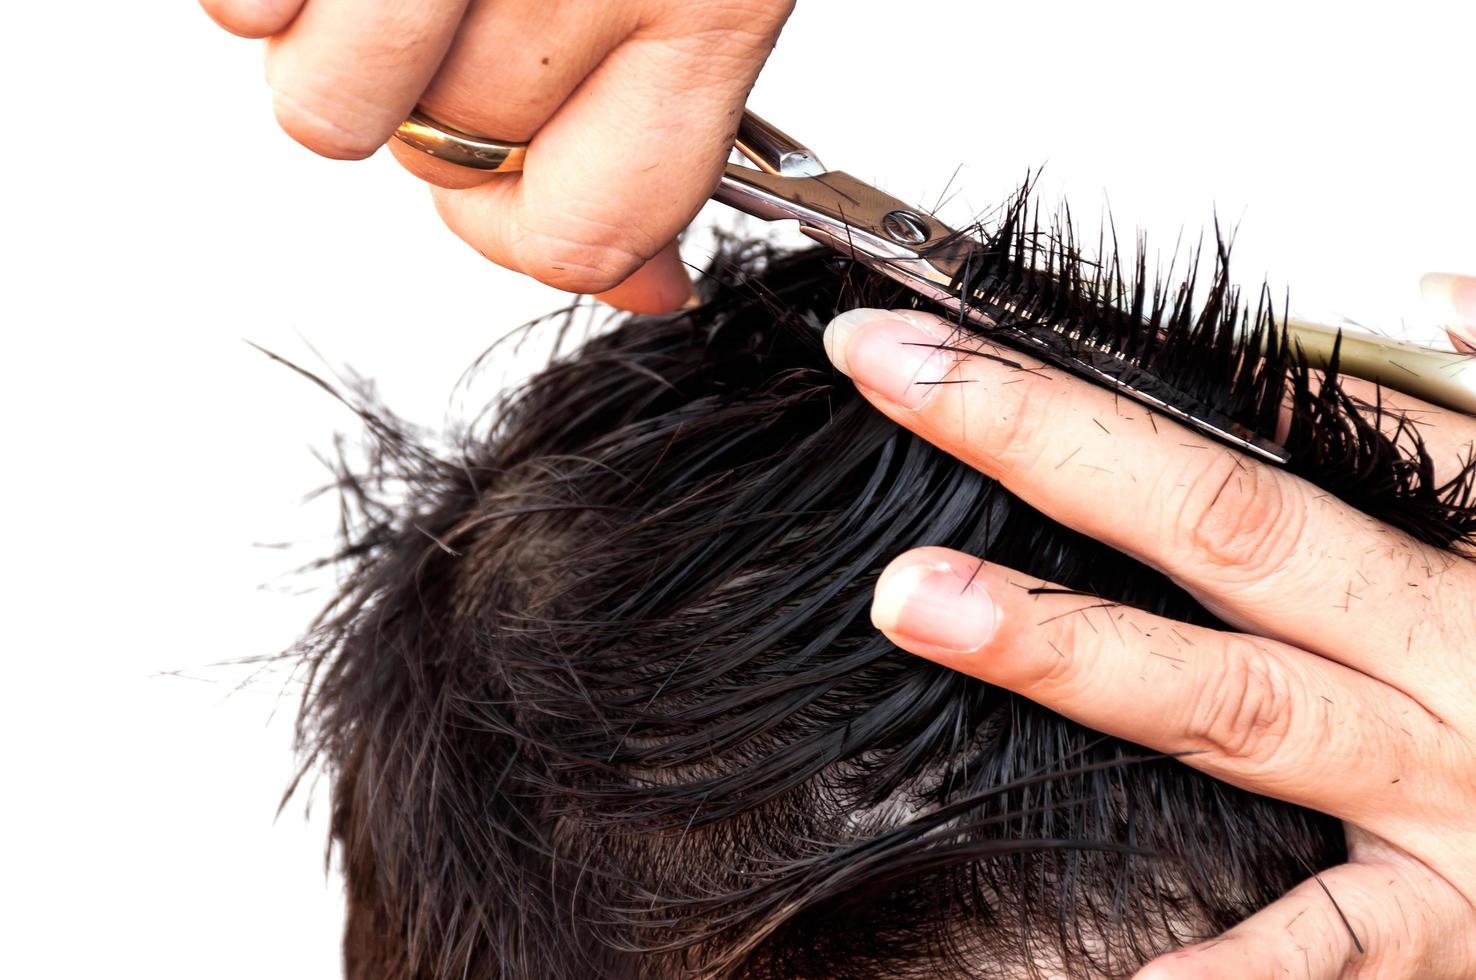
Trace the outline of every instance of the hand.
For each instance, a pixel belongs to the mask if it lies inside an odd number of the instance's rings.
[[[1332,814],[1346,823],[1350,861],[1308,881],[1218,939],[1162,956],[1144,968],[1139,978],[1381,977],[1468,978],[1476,974],[1476,789],[1476,565],[1385,526],[1282,470],[1252,460],[1143,410],[1115,412],[1112,392],[1049,371],[1020,371],[995,361],[936,350],[938,343],[960,343],[949,324],[924,314],[857,310],[836,318],[824,338],[832,360],[882,413],[992,477],[1047,516],[1122,550],[1167,574],[1239,633],[1197,628],[1114,605],[1110,630],[1101,605],[1079,595],[1026,591],[1047,583],[948,549],[922,548],[897,557],[878,578],[872,620],[897,646],[1032,699],[1087,726],[1167,753],[1237,786]],[[1384,391],[1386,408],[1417,410],[1439,480],[1453,475],[1476,435],[1475,420]],[[1183,637],[1170,651],[1147,639],[1155,633]],[[1146,670],[1145,665],[1171,653],[1175,669]]]
[[[1456,275],[1445,273],[1429,273],[1421,279],[1421,289],[1427,301],[1435,307],[1446,323],[1446,332],[1455,350],[1467,353],[1476,353],[1476,277]]]
[[[614,305],[643,313],[675,309],[694,294],[674,241],[715,188],[748,93],[793,5],[789,0],[200,0],[207,12],[225,28],[243,36],[268,38],[267,71],[277,117],[285,132],[317,153],[336,159],[360,159],[375,153],[417,104],[442,124],[499,139],[530,143],[523,174],[487,174],[451,165],[393,141],[390,149],[406,169],[434,185],[435,204],[447,225],[488,259],[561,289],[599,294]]]

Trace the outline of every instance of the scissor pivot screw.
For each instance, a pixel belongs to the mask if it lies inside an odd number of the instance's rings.
[[[888,212],[882,218],[881,226],[886,235],[894,241],[901,244],[914,245],[923,244],[930,236],[926,221],[919,215],[913,212],[899,209]]]

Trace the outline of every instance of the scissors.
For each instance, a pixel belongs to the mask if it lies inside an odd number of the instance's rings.
[[[990,340],[1024,351],[1150,407],[1197,430],[1272,463],[1285,464],[1290,459],[1287,449],[1162,381],[1127,358],[1080,343],[1067,351],[1048,327],[1037,330],[1001,322],[965,301],[961,288],[974,239],[945,224],[929,213],[843,172],[826,169],[814,152],[749,111],[743,112],[734,147],[754,167],[728,162],[713,199],[764,221],[796,220],[803,234],[900,283],[975,326]],[[1336,352],[1342,370],[1462,412],[1476,413],[1476,358],[1301,321],[1288,321],[1283,326],[1314,367],[1326,367]],[[521,171],[526,146],[458,132],[417,111],[395,134],[403,142],[446,161],[490,172]]]

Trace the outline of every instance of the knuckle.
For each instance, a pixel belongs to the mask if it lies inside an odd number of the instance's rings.
[[[1447,968],[1464,960],[1457,945],[1440,934],[1451,925],[1452,905],[1425,883],[1417,881],[1401,867],[1385,868],[1386,876],[1377,885],[1365,880],[1342,890],[1343,900],[1340,908],[1352,933],[1357,936],[1364,947],[1368,960],[1349,973],[1350,977],[1425,976],[1420,968],[1437,964]],[[1440,970],[1438,974],[1468,976],[1469,972],[1450,973]]]
[[[1187,950],[1178,950],[1166,954],[1150,962],[1133,975],[1133,980],[1177,980],[1185,975],[1185,971],[1180,968],[1179,964],[1186,961],[1192,961],[1193,953]]]
[[[1425,624],[1442,649],[1464,649],[1476,634],[1476,603],[1467,601],[1465,597],[1476,595],[1476,568],[1466,558],[1436,552],[1430,559],[1431,563],[1439,563],[1439,568],[1430,578],[1433,587],[1430,594],[1436,595]]]
[[[1038,658],[1027,658],[1039,666],[1030,681],[1033,690],[1038,693],[1046,692],[1055,697],[1070,697],[1090,673],[1087,666],[1100,644],[1100,629],[1091,623],[1089,618],[1100,613],[1094,600],[1087,608],[1054,617],[1039,640],[1047,647]]]
[[[1190,477],[1175,527],[1184,539],[1185,548],[1193,563],[1235,573],[1248,580],[1256,580],[1282,566],[1301,544],[1307,517],[1304,500],[1280,475],[1266,467],[1244,463],[1236,452],[1215,453],[1209,465],[1202,465]]]
[[[683,3],[676,5],[674,12],[677,16],[690,18],[711,30],[718,30],[742,38],[770,39],[782,26],[793,11],[795,0],[709,0],[702,4]]]
[[[283,18],[258,0],[199,0],[201,7],[218,25],[229,32],[245,38],[261,38],[275,33],[283,27]]]
[[[1002,413],[998,425],[992,428],[993,456],[1023,468],[1039,460],[1048,441],[1046,420],[1051,417],[1051,403],[1056,398],[1051,385],[1039,383],[1032,379],[1019,386],[1021,390],[1016,397],[999,402]]]
[[[385,142],[387,135],[381,112],[367,111],[365,106],[353,104],[349,99],[326,96],[320,87],[308,86],[298,90],[291,86],[273,86],[273,109],[279,127],[293,139],[319,155],[332,159],[357,160],[369,157]]]
[[[1245,638],[1230,637],[1223,651],[1223,665],[1213,683],[1200,691],[1192,701],[1186,732],[1190,742],[1226,758],[1259,769],[1283,758],[1296,720],[1297,689],[1288,668],[1266,650]]]
[[[529,232],[515,243],[514,253],[520,270],[549,286],[577,293],[598,293],[620,284],[643,264],[645,257],[636,248],[612,237],[582,238],[564,233]]]
[[[930,401],[930,410],[944,412],[943,425],[949,432],[966,435],[970,455],[989,461],[992,475],[1024,474],[1053,461],[1045,459],[1049,449],[1059,444],[1059,436],[1051,422],[1070,408],[1059,403],[1070,394],[1067,386],[1059,384],[1050,376],[1025,375],[1023,379],[1011,376],[1008,384],[967,384],[959,386],[963,397],[935,398]],[[964,376],[985,379],[996,377],[988,367],[972,363],[978,359],[971,355],[963,355],[958,370]]]
[[[1304,954],[1299,951],[1289,958],[1279,946],[1263,940],[1252,948],[1245,948],[1251,940],[1241,937],[1221,935],[1190,947],[1173,950],[1162,955],[1132,975],[1132,980],[1182,980],[1189,977],[1222,979],[1230,975],[1221,972],[1228,956],[1236,958],[1234,980],[1289,980],[1293,977],[1311,979],[1304,966],[1307,961]],[[1293,962],[1299,972],[1294,973],[1291,966]]]

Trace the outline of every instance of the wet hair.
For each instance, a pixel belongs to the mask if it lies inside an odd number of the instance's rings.
[[[703,280],[704,304],[672,316],[630,316],[499,399],[479,420],[433,442],[360,396],[370,457],[337,473],[345,510],[341,589],[297,652],[310,681],[299,728],[304,757],[331,780],[333,840],[347,879],[346,971],[351,980],[434,980],[723,977],[810,978],[1125,974],[1155,953],[1227,928],[1309,875],[1346,857],[1337,820],[1221,784],[1182,763],[1085,728],[1018,696],[896,650],[867,621],[873,581],[890,558],[915,545],[947,545],[1093,595],[1207,627],[1219,622],[1164,575],[1045,518],[989,479],[882,418],[822,356],[821,325],[853,306],[927,307],[886,279],[834,254],[728,241]],[[1100,346],[1107,331],[1161,376],[1268,436],[1288,405],[1290,469],[1371,514],[1440,547],[1460,547],[1473,529],[1469,473],[1440,486],[1415,428],[1361,415],[1332,372],[1325,384],[1284,343],[1258,359],[1234,329],[1270,330],[1271,304],[1243,307],[1217,254],[1208,288],[1153,286],[1145,269],[1086,263],[1062,234],[1042,234],[1017,206],[990,235],[969,287],[1025,320],[1067,322]]]

